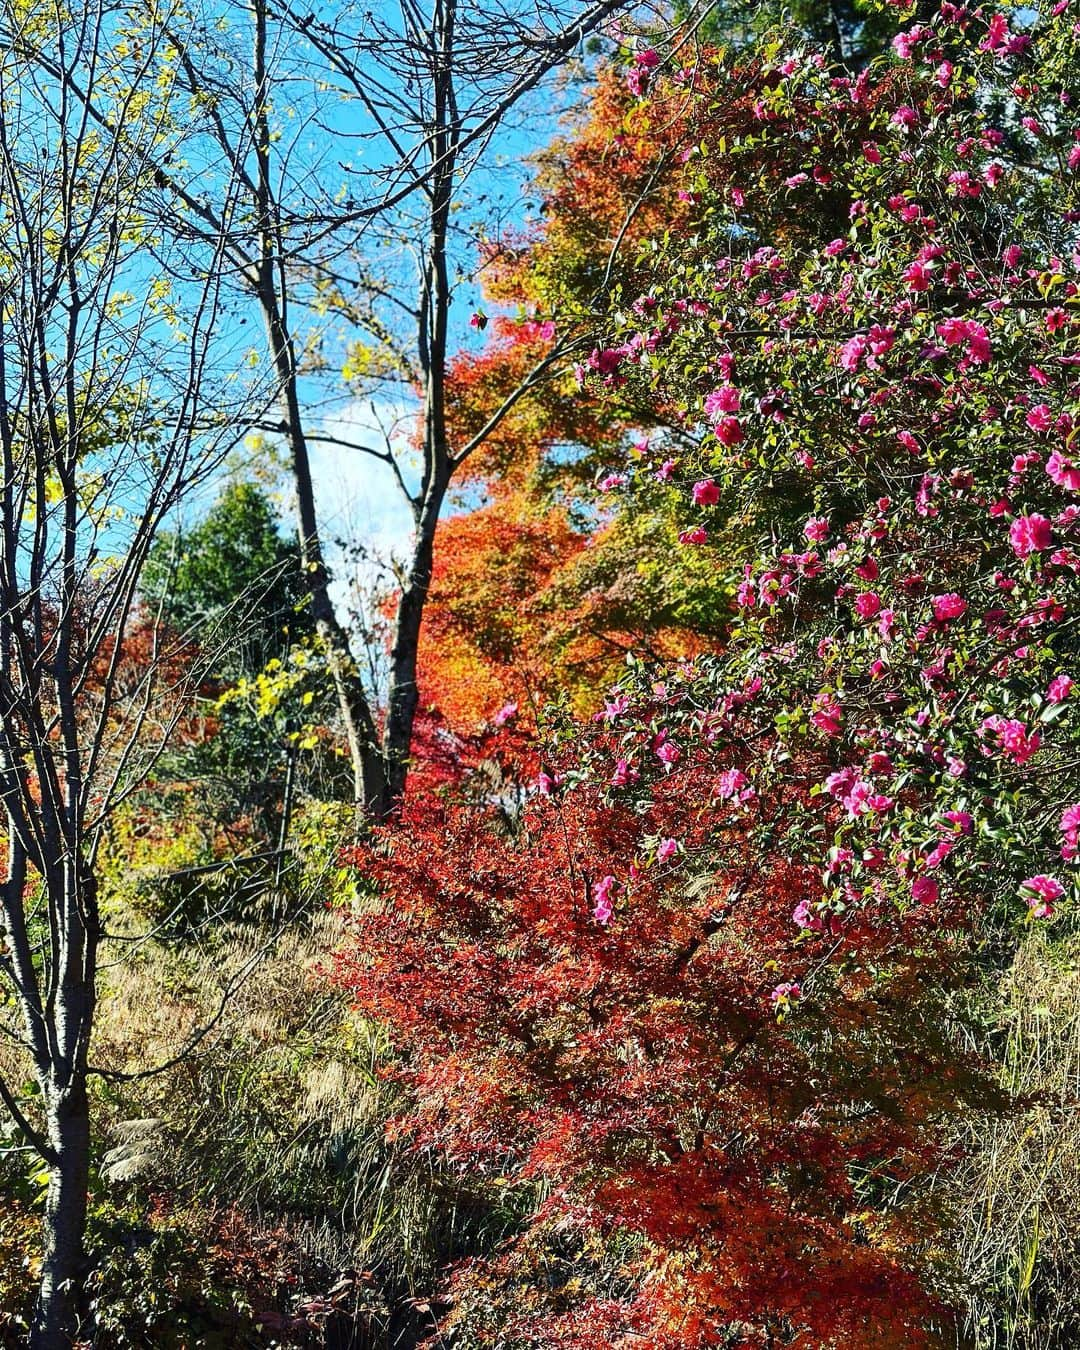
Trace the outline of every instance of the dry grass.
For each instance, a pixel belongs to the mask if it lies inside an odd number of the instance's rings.
[[[978,1350],[1071,1350],[1080,1343],[1080,941],[1057,943],[1038,933],[1025,940],[1001,989],[1000,1024],[991,1038],[1000,1058],[1002,1084],[1023,1103],[1013,1112],[966,1121],[958,1137],[964,1160],[946,1184],[945,1203],[954,1211],[956,1252],[969,1285],[970,1333]]]

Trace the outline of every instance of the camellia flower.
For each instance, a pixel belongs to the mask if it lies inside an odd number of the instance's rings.
[[[954,317],[937,324],[935,332],[948,346],[957,345],[963,343],[967,344],[966,357],[975,364],[987,364],[991,357],[991,347],[988,332],[984,326],[972,320],[966,320]]]
[[[921,874],[915,878],[911,885],[911,892],[913,900],[920,905],[930,905],[936,903],[939,898],[939,887],[937,882],[931,878]]]
[[[676,744],[669,740],[667,729],[662,729],[654,736],[652,744],[653,752],[660,761],[670,768],[681,758],[681,752]]]
[[[1008,18],[1000,12],[993,15],[989,21],[988,32],[980,44],[980,51],[996,52],[1005,45],[1009,35]]]
[[[1026,424],[1029,429],[1039,433],[1043,433],[1049,430],[1054,420],[1049,405],[1042,403],[1031,408],[1026,417]]]
[[[807,539],[814,542],[820,542],[826,539],[829,533],[829,521],[823,517],[811,517],[804,526],[803,533]]]
[[[809,900],[803,898],[792,913],[792,920],[800,929],[818,932],[823,932],[825,926],[821,917],[812,911]]]
[[[997,714],[983,720],[981,731],[995,734],[998,746],[1017,764],[1024,764],[1035,754],[1041,742],[1040,732],[1034,731],[1029,733],[1024,723],[1016,719],[1007,719]]]
[[[594,886],[593,893],[595,904],[593,916],[597,922],[603,926],[607,925],[613,916],[613,906],[611,900],[611,893],[617,883],[616,878],[611,875],[606,875]]]
[[[519,710],[519,706],[517,702],[509,702],[500,708],[494,715],[493,721],[496,726],[502,726],[517,716]]]
[[[812,708],[811,719],[814,725],[826,735],[833,738],[840,733],[842,716],[840,706],[836,699],[830,694],[823,692],[815,697]]]
[[[718,441],[728,447],[732,447],[740,443],[743,439],[743,429],[738,419],[732,416],[724,416],[715,424],[714,433]]]
[[[1049,455],[1046,465],[1046,472],[1055,483],[1073,492],[1080,492],[1080,467],[1067,455],[1054,451]]]
[[[1080,802],[1064,808],[1060,821],[1060,828],[1065,842],[1061,850],[1061,856],[1066,861],[1071,861],[1080,851]]]
[[[960,617],[966,612],[967,602],[957,593],[947,593],[933,598],[932,602],[934,617],[938,622],[945,622]]]
[[[1051,522],[1044,516],[1036,513],[1018,516],[1012,523],[1010,530],[1010,541],[1014,551],[1019,558],[1026,558],[1033,552],[1049,548],[1052,544],[1052,535]]]
[[[794,982],[786,982],[778,985],[771,992],[770,999],[774,1005],[792,1002],[801,998],[801,988],[799,984]]]
[[[617,787],[626,786],[636,781],[639,776],[637,768],[625,759],[618,759],[611,781],[612,785]]]
[[[1055,878],[1042,873],[1028,878],[1021,883],[1019,893],[1028,905],[1032,918],[1051,918],[1054,912],[1054,902],[1064,894],[1065,887]]]
[[[1070,676],[1063,674],[1052,679],[1046,693],[1046,699],[1048,703],[1057,704],[1064,702],[1069,696],[1075,684]]]
[[[696,505],[712,505],[718,503],[720,496],[719,488],[712,479],[696,482],[692,490],[693,500]]]
[[[657,855],[658,861],[666,861],[675,856],[678,850],[678,844],[676,840],[672,838],[663,838],[659,843],[657,850]]]
[[[721,800],[736,798],[740,801],[746,801],[754,796],[754,789],[750,787],[745,774],[737,768],[732,768],[724,771],[720,774],[717,782],[716,795]]]
[[[854,603],[855,610],[859,617],[865,619],[872,619],[880,612],[882,603],[879,596],[873,592],[862,592],[856,596]]]
[[[739,411],[741,399],[740,391],[731,385],[726,385],[707,395],[704,402],[704,411],[711,421],[719,421],[722,415],[734,413]]]

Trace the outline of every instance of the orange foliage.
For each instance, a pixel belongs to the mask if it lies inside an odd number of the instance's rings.
[[[546,586],[553,574],[585,546],[584,538],[573,530],[564,512],[554,509],[535,517],[523,512],[520,500],[502,501],[439,523],[432,585],[426,612],[420,677],[422,702],[436,705],[453,726],[469,732],[511,700],[524,700],[544,676],[540,657],[544,618],[529,609],[529,601]]]

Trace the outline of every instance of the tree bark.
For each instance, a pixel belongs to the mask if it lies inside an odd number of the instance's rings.
[[[80,1074],[76,1081],[55,1094],[47,1104],[47,1134],[54,1158],[49,1165],[49,1179],[43,1227],[45,1248],[40,1284],[30,1337],[30,1350],[68,1350],[79,1337],[86,1265],[84,1244],[89,1178],[90,1142],[89,1110],[84,1076]]]
[[[409,575],[398,604],[391,655],[389,704],[382,745],[382,759],[384,767],[384,798],[375,804],[372,814],[381,819],[391,812],[404,794],[419,691],[417,681],[419,643],[424,612],[430,588],[433,564],[435,532],[450,480],[449,464],[444,453],[436,461],[436,467],[417,527],[417,537]]]

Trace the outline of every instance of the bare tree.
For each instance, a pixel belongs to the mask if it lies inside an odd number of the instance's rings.
[[[624,0],[502,0],[501,4],[432,0],[428,8],[401,0],[396,15],[343,5],[325,16],[255,0],[238,20],[237,31],[192,27],[178,35],[178,76],[200,108],[219,168],[195,182],[172,170],[166,176],[190,236],[220,232],[221,215],[212,195],[243,194],[247,227],[229,238],[235,276],[258,308],[277,394],[276,413],[262,428],[278,435],[287,451],[313,618],[327,651],[352,758],[356,802],[376,818],[392,810],[404,790],[417,703],[417,661],[422,620],[431,580],[436,528],[454,473],[492,434],[515,404],[566,359],[566,346],[556,343],[468,441],[451,443],[446,375],[455,291],[473,278],[475,237],[455,226],[455,202],[469,183],[482,183],[496,136],[595,28],[620,7]],[[400,582],[382,690],[364,680],[332,601],[324,532],[317,514],[310,451],[316,441],[386,464],[408,503],[414,529]],[[376,340],[417,410],[419,471],[412,481],[393,440],[329,435],[311,398],[311,316],[330,309]]]
[[[11,1083],[0,1080],[0,1102],[48,1170],[43,1266],[30,1343],[37,1350],[70,1346],[78,1333],[91,1137],[88,1083],[100,953],[110,934],[99,905],[98,849],[111,814],[141,780],[171,732],[173,704],[162,696],[163,653],[154,639],[134,664],[128,651],[141,569],[159,525],[185,494],[221,460],[222,440],[203,431],[211,374],[229,355],[217,340],[224,239],[203,234],[201,258],[169,252],[151,208],[159,157],[178,153],[182,137],[172,104],[167,23],[137,6],[90,0],[86,4],[18,6],[5,12],[0,68],[0,797],[6,858],[0,890],[0,1029],[16,1040],[31,1064],[38,1095],[29,1103]]]

